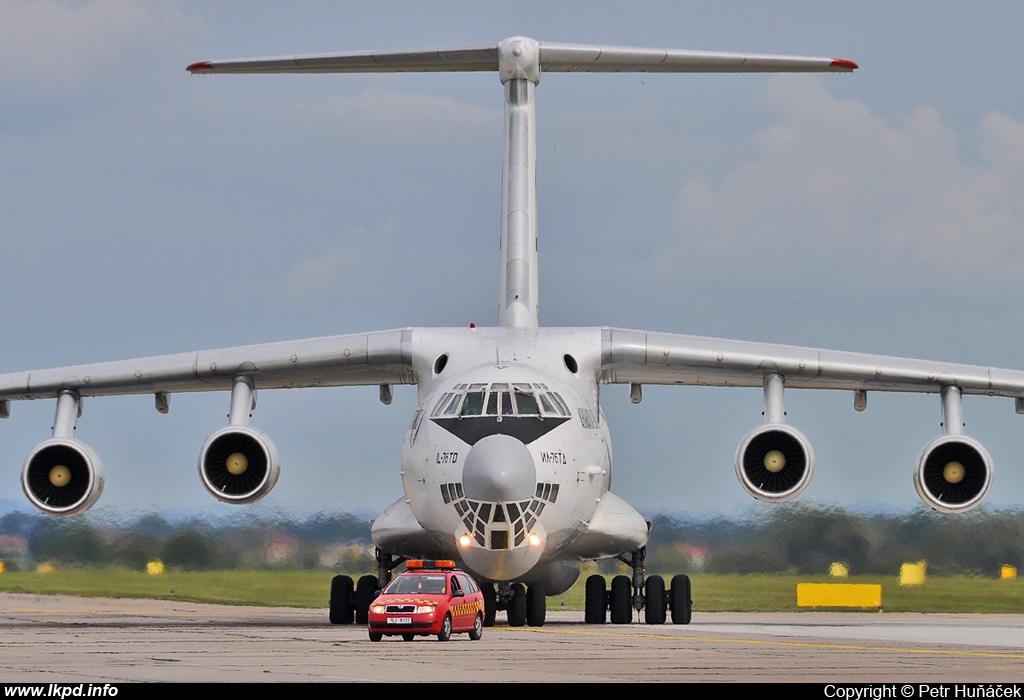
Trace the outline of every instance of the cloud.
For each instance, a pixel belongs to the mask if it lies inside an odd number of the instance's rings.
[[[184,20],[176,11],[161,4],[139,0],[91,0],[87,2],[59,2],[55,0],[0,0],[0,65],[6,67],[0,73],[0,88],[3,92],[42,93],[82,90],[111,71],[132,48],[146,45],[166,26],[176,26]]]
[[[980,123],[980,147],[976,158],[965,157],[962,144],[933,107],[919,106],[897,125],[887,123],[861,102],[839,100],[828,93],[816,79],[779,78],[769,82],[768,97],[779,123],[754,135],[754,156],[730,171],[718,185],[698,176],[685,184],[679,193],[674,236],[662,243],[660,274],[686,269],[694,279],[706,281],[716,276],[715,259],[748,273],[754,284],[768,283],[777,275],[851,289],[869,283],[873,289],[941,286],[968,278],[977,284],[1012,284],[1024,267],[1024,124],[993,111]]]

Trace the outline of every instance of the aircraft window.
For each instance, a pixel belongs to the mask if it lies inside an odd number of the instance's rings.
[[[540,411],[536,397],[531,393],[525,393],[517,385],[514,395],[516,406],[516,412],[520,415],[539,415]]]
[[[493,522],[497,523],[502,522],[507,522],[504,509],[501,504],[496,504]]]
[[[455,485],[456,494],[458,498],[463,498],[464,494],[462,484],[461,482],[457,482]]]
[[[488,396],[486,414],[492,416],[498,415],[498,401],[499,397],[502,392],[497,392],[492,390]]]
[[[484,405],[484,396],[483,391],[471,391],[465,395],[460,412],[460,416],[476,416],[481,415]]]
[[[435,406],[431,414],[432,415],[438,415],[446,401],[450,400],[451,394],[446,392],[438,401]]]
[[[541,498],[543,494],[544,486],[546,486],[542,483],[538,483],[537,486],[535,493],[535,497],[537,498]]]
[[[452,394],[444,410],[444,415],[456,415],[462,401],[462,394]]]
[[[485,503],[481,507],[479,515],[480,519],[484,521],[489,521],[491,513],[491,504]]]
[[[567,406],[563,400],[558,393],[552,391],[551,395],[560,407],[559,413],[564,416],[570,416],[571,414]]]
[[[558,492],[559,487],[557,483],[551,483],[551,494],[548,500],[553,503],[557,500]]]
[[[513,503],[509,503],[507,506],[509,517],[511,521],[516,521],[519,517],[519,510],[517,505]]]

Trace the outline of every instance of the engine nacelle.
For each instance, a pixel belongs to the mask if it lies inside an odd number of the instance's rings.
[[[77,515],[86,511],[98,500],[103,490],[104,478],[102,463],[96,453],[86,444],[72,438],[51,438],[36,445],[27,456],[22,469],[22,488],[30,502],[44,513],[57,516]]]
[[[245,504],[255,502],[269,493],[276,484],[280,473],[280,463],[277,448],[267,435],[256,429],[246,426],[228,426],[213,433],[203,445],[199,455],[198,468],[203,485],[217,499],[227,503]]]
[[[752,429],[743,439],[738,447],[735,460],[735,467],[738,479],[745,490],[755,498],[767,502],[784,502],[796,497],[806,488],[813,474],[814,466],[813,450],[809,441],[800,431],[784,423],[768,423]]]
[[[984,446],[976,440],[965,435],[944,435],[933,440],[922,451],[914,476],[914,483],[920,497],[929,507],[944,513],[958,513],[967,512],[981,503],[987,495],[991,487],[993,476],[993,466],[991,457]]]

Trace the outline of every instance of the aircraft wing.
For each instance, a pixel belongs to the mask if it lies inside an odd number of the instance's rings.
[[[813,447],[807,437],[786,422],[784,391],[788,388],[855,390],[854,409],[865,409],[868,391],[941,393],[944,433],[927,444],[919,457],[913,480],[919,495],[928,506],[945,513],[964,513],[981,503],[992,486],[993,460],[982,444],[964,433],[962,394],[1014,397],[1016,411],[1024,414],[1024,371],[832,350],[610,328],[602,329],[601,381],[608,383],[631,383],[630,400],[640,402],[642,383],[764,388],[764,423],[750,430],[737,447],[735,470],[743,488],[757,499],[772,502],[787,501],[801,493],[809,482],[814,469]]]
[[[774,374],[783,376],[786,388],[796,388],[937,393],[950,386],[959,387],[961,393],[1024,398],[1024,371],[944,362],[814,348],[612,328],[604,328],[602,340],[602,380],[608,383],[664,384],[749,387],[763,387],[766,376]]]
[[[248,377],[256,388],[292,388],[322,386],[343,386],[415,383],[410,350],[411,329],[321,337],[295,341],[278,342],[21,372],[0,375],[0,401],[48,398],[56,397],[64,390],[74,390],[80,397],[91,396],[230,390],[238,376]]]

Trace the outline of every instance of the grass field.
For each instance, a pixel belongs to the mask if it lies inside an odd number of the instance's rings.
[[[50,573],[10,572],[0,573],[0,591],[91,596],[148,598],[243,605],[326,608],[332,571],[291,571],[235,570],[204,572],[167,571],[154,575],[118,568],[59,569]],[[1024,613],[1024,579],[1004,580],[962,577],[931,577],[921,586],[900,586],[896,577],[857,576],[838,580],[844,583],[881,583],[883,608],[887,612],[997,613]],[[830,578],[786,575],[699,575],[692,576],[694,611],[792,612],[802,610],[796,606],[796,584],[802,582],[837,582]],[[565,594],[547,599],[549,609],[583,610],[583,580],[582,576],[576,586]]]

